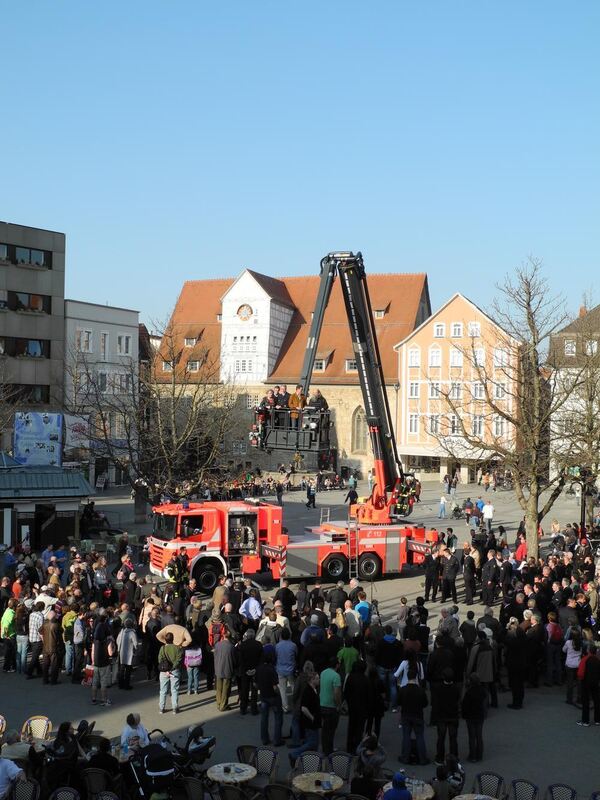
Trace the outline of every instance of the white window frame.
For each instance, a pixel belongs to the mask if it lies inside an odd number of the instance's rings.
[[[195,337],[185,337],[184,340],[184,346],[187,347],[194,347],[197,343],[197,338]]]
[[[357,372],[357,364],[356,359],[346,359],[345,362],[345,371],[346,373],[350,373]]]
[[[429,383],[429,399],[440,399],[440,381],[434,381]]]
[[[109,391],[109,378],[107,372],[99,371],[97,378],[98,392],[104,394]]]
[[[452,347],[450,351],[450,368],[463,368],[463,355],[462,351],[455,347]]]
[[[246,394],[246,406],[247,410],[252,410],[258,406],[260,401],[260,398],[258,394]]]
[[[187,361],[187,371],[190,372],[199,372],[200,365],[200,361],[197,359],[191,359]]]
[[[477,321],[472,321],[468,323],[468,334],[470,338],[479,338],[481,335],[481,323]]]
[[[121,356],[132,356],[132,336],[128,334],[121,333],[117,335],[117,354]]]
[[[441,368],[442,364],[442,353],[441,348],[437,347],[432,347],[429,349],[429,353],[428,366],[431,368]],[[437,353],[437,358],[433,358],[433,353]],[[439,363],[434,363],[436,361]]]
[[[568,357],[576,357],[576,340],[572,339],[564,339],[564,355]]]
[[[499,382],[494,384],[494,399],[505,399],[507,392],[507,382]]]
[[[462,338],[463,334],[463,322],[453,322],[451,325],[451,338]]]
[[[507,352],[504,348],[500,348],[496,347],[498,348],[494,348],[493,364],[494,368],[499,369],[504,368],[508,366],[509,358],[508,350]]]
[[[459,434],[460,428],[458,420],[458,416],[455,414],[450,414],[448,419],[449,423],[449,435],[455,436]]]
[[[462,397],[462,385],[460,382],[452,381],[450,387],[450,392],[449,394],[451,399],[456,400],[460,400]]]
[[[162,371],[168,373],[172,373],[174,369],[174,366],[173,361],[168,361],[163,359],[162,366]]]
[[[375,309],[374,314],[374,318],[377,319],[383,319],[385,316],[385,309]]]
[[[494,434],[496,438],[503,438],[505,431],[505,419],[500,415],[496,415],[494,419]]]
[[[585,351],[587,356],[593,356],[597,355],[598,349],[598,341],[594,339],[587,339],[585,345]]]
[[[473,383],[472,391],[472,395],[473,399],[478,400],[485,400],[485,390],[484,385],[481,381],[477,381]]]
[[[435,435],[439,434],[439,430],[440,416],[439,414],[433,414],[435,415],[430,415],[429,420],[429,434]]]
[[[408,350],[408,367],[420,367],[421,363],[420,355],[421,355],[420,349],[416,347],[413,347]]]
[[[484,430],[484,415],[480,414],[472,416],[472,435],[482,437]]]
[[[78,352],[89,354],[93,352],[93,331],[88,329],[77,329],[76,334],[76,347]],[[86,346],[84,349],[84,343]]]
[[[110,336],[108,331],[101,331],[100,334],[99,344],[100,354],[100,358],[103,362],[109,360],[110,350]]]
[[[409,383],[409,399],[418,399],[420,396],[420,386],[419,382],[414,381]]]
[[[409,434],[418,434],[419,430],[419,415],[412,412],[409,416]]]
[[[435,323],[434,326],[434,338],[444,338],[445,336],[445,323]]]
[[[326,359],[320,358],[322,359],[315,359],[314,363],[313,372],[324,372],[326,368]]]

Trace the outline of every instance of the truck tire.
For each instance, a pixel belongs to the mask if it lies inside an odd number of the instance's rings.
[[[365,553],[359,558],[358,569],[358,576],[360,580],[367,581],[376,580],[381,577],[381,562],[376,553]]]
[[[334,554],[327,557],[321,566],[321,572],[320,577],[326,580],[334,582],[345,578],[348,573],[348,562],[346,557],[341,554]]]
[[[218,577],[222,572],[222,567],[219,563],[209,559],[201,559],[194,567],[192,577],[195,578],[201,591],[207,594],[212,594],[218,582]]]

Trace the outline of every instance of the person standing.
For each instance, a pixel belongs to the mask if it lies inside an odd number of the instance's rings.
[[[515,617],[511,617],[507,625],[507,630],[504,642],[505,646],[505,660],[508,676],[508,681],[512,694],[512,703],[507,706],[511,709],[518,710],[523,708],[526,667],[526,640],[525,633],[519,626],[519,620]]]
[[[600,660],[597,655],[597,647],[594,643],[589,646],[588,656],[582,664],[583,668],[581,682],[582,720],[576,724],[588,727],[590,720],[590,699],[594,705],[594,725],[600,725]]]
[[[269,719],[271,710],[274,718],[273,739],[273,746],[278,747],[283,744],[282,735],[283,712],[278,677],[274,664],[276,656],[273,646],[266,646],[264,650],[263,662],[259,665],[256,671],[256,684],[259,692],[260,702],[260,713],[261,717],[260,726],[261,740],[263,745],[268,746],[271,741],[269,737]]]
[[[447,502],[446,497],[443,493],[440,497],[438,519],[446,519],[446,506]]]
[[[414,732],[420,765],[424,765],[428,763],[424,734],[424,710],[428,704],[427,694],[419,684],[418,677],[417,664],[416,659],[409,667],[407,675],[408,679],[406,685],[401,687],[398,694],[398,699],[401,712],[402,744],[402,752],[399,759],[401,763],[410,763],[412,733]]]
[[[314,481],[312,479],[308,481],[307,486],[306,493],[307,499],[306,508],[316,508],[316,489]]]
[[[432,689],[432,718],[437,727],[437,739],[436,762],[440,764],[444,764],[446,734],[448,734],[449,742],[449,752],[458,758],[458,736],[460,691],[458,686],[454,681],[454,673],[452,667],[445,667],[442,672],[442,682]]]
[[[291,750],[289,754],[290,765],[294,767],[296,759],[304,752],[308,750],[319,751],[319,732],[321,728],[321,711],[319,694],[320,676],[314,671],[307,674],[306,679],[302,681],[300,695],[298,702],[300,714],[299,726],[304,729],[304,743]]]
[[[17,604],[17,600],[12,596],[8,601],[0,622],[0,636],[4,642],[5,647],[3,672],[16,672],[16,658],[17,652],[16,639],[15,608]]]
[[[296,387],[294,394],[291,395],[288,402],[288,407],[291,409],[290,414],[290,425],[293,429],[298,428],[299,422],[300,411],[305,408],[307,404],[307,399],[303,392],[302,386],[298,384]]]
[[[276,668],[283,712],[288,713],[290,709],[290,697],[293,691],[294,681],[294,675],[296,671],[298,651],[297,646],[291,639],[290,631],[284,627],[281,632],[281,640],[275,645],[276,657]]]
[[[473,763],[483,760],[483,726],[486,712],[487,700],[487,693],[485,687],[481,683],[478,675],[474,671],[468,678],[465,692],[462,702],[461,711],[467,726],[469,745],[469,751],[468,760]]]
[[[137,635],[133,628],[133,622],[131,618],[126,618],[124,625],[117,637],[117,644],[119,664],[118,683],[119,689],[126,690],[131,690],[131,675],[133,667],[133,662],[137,646]]]
[[[322,752],[328,756],[334,749],[334,739],[339,719],[339,711],[342,700],[341,679],[337,669],[337,658],[330,658],[328,667],[321,672],[320,683],[320,697],[322,732]]]
[[[466,605],[473,605],[476,588],[476,562],[474,556],[474,548],[470,547],[468,543],[465,543],[464,548],[463,571],[463,576],[465,591],[465,601]]]
[[[346,752],[354,754],[362,739],[368,713],[369,695],[369,682],[366,676],[366,664],[362,661],[356,661],[353,665],[344,685],[343,695],[348,707],[348,720],[347,731]]]
[[[427,554],[424,561],[425,575],[425,602],[429,602],[430,594],[434,603],[436,600],[439,586],[440,564],[440,554],[439,550],[435,550]]]
[[[178,705],[178,699],[180,683],[181,667],[183,660],[183,648],[174,644],[174,638],[172,632],[165,633],[164,642],[159,651],[158,656],[159,684],[159,713],[165,713],[166,702],[167,694],[171,693],[172,713],[177,714],[179,710]]]
[[[43,647],[41,632],[41,627],[44,622],[44,613],[45,607],[44,603],[40,601],[35,604],[29,618],[28,632],[29,634],[29,641],[31,645],[31,655],[29,667],[27,671],[27,679],[32,679],[35,671],[38,676],[42,673],[39,660]]]
[[[457,603],[456,579],[460,568],[460,564],[457,557],[449,549],[444,552],[444,559],[442,563],[442,603],[446,602],[447,597],[451,595],[454,603]]]
[[[43,644],[42,654],[43,658],[43,683],[46,684],[50,683],[54,685],[58,683],[58,676],[63,656],[63,643],[60,625],[55,612],[52,610],[48,612],[47,617],[40,630]]]
[[[494,515],[494,507],[491,501],[486,501],[482,509],[482,514],[484,525],[488,534],[492,532],[492,526]]]
[[[229,709],[229,700],[231,689],[232,678],[234,674],[234,647],[231,641],[231,632],[225,627],[222,638],[214,645],[214,668],[216,680],[216,699],[217,709],[221,712],[225,711]]]
[[[492,606],[495,599],[495,591],[500,575],[500,571],[496,559],[496,551],[490,550],[487,555],[487,560],[482,569],[482,588],[481,597],[482,603],[486,606]]]

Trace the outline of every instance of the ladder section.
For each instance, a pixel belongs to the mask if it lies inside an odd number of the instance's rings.
[[[348,519],[347,528],[347,549],[348,567],[349,579],[358,578],[358,553],[359,523],[355,518]]]
[[[330,520],[330,515],[331,511],[330,507],[321,507],[320,510],[320,525],[322,526],[324,522],[329,522]]]

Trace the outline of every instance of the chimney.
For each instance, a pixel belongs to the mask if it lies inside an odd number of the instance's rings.
[[[579,316],[580,318],[584,317],[587,313],[587,309],[585,305],[581,305],[579,311]]]

